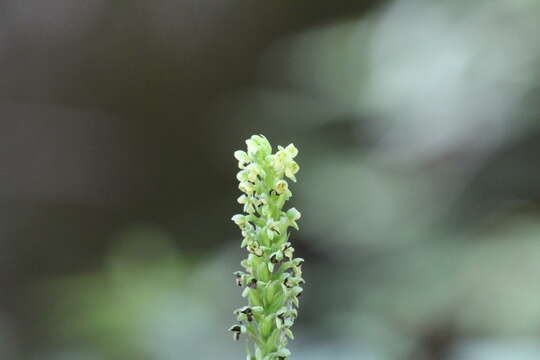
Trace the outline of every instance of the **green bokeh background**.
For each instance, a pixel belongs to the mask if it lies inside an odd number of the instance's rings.
[[[32,1],[5,0],[0,6],[0,138],[0,360],[115,360],[244,359],[242,344],[234,343],[226,330],[234,319],[232,310],[244,303],[232,278],[242,256],[239,233],[229,218],[239,211],[234,153],[252,133],[264,133],[273,144],[297,144],[301,168],[291,204],[302,211],[301,230],[292,236],[298,255],[305,258],[306,287],[291,349],[296,360],[530,360],[540,358],[540,121],[540,45],[538,38],[540,3],[530,0],[279,1],[142,0],[75,2],[66,0]]]

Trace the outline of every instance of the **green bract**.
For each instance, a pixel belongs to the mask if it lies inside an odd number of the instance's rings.
[[[272,155],[272,146],[263,135],[255,135],[246,141],[247,151],[236,151],[233,156],[238,160],[240,171],[236,176],[240,183],[239,188],[244,194],[237,199],[243,207],[244,214],[233,215],[232,220],[241,229],[243,237],[241,247],[246,248],[250,255],[240,263],[246,271],[235,272],[236,284],[244,288],[242,296],[248,299],[248,305],[234,311],[239,323],[230,328],[235,339],[239,339],[240,335],[246,333],[251,342],[247,349],[247,360],[287,360],[291,353],[286,347],[288,340],[293,338],[291,328],[297,316],[297,310],[304,281],[301,268],[304,259],[293,257],[294,249],[289,241],[288,227],[299,228],[296,222],[302,214],[294,208],[283,211],[284,204],[292,195],[286,179],[296,181],[295,175],[300,169],[294,159],[299,152],[292,143],[284,148],[279,145],[276,153]]]

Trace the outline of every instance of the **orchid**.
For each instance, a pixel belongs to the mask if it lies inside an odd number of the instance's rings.
[[[276,153],[272,155],[272,147],[266,137],[257,134],[246,140],[247,151],[238,150],[234,154],[240,170],[237,176],[240,191],[244,193],[237,200],[243,207],[244,214],[233,215],[232,220],[241,230],[243,238],[241,247],[246,249],[249,255],[241,263],[245,271],[238,271],[234,273],[236,285],[244,288],[242,294],[249,304],[234,311],[238,322],[229,329],[237,341],[244,333],[248,339],[247,360],[287,360],[291,354],[287,346],[289,340],[294,338],[291,328],[298,314],[299,300],[304,282],[301,269],[304,259],[293,257],[294,249],[289,241],[288,227],[299,228],[296,222],[301,216],[300,212],[294,208],[283,211],[284,204],[292,195],[286,178],[295,181],[299,166],[294,159],[298,154],[298,150],[293,143],[284,148],[279,145]]]

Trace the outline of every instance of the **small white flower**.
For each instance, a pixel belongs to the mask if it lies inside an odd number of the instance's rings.
[[[249,202],[245,204],[243,208],[244,212],[248,213],[249,214],[254,214],[255,212],[255,208],[252,202]]]
[[[235,325],[231,327],[230,326],[229,331],[233,332],[233,337],[237,342],[239,339],[240,335],[246,332],[246,327],[242,325]]]
[[[296,157],[298,154],[298,150],[293,143],[290,143],[285,149],[285,150],[291,157],[292,158]]]
[[[269,239],[272,240],[275,236],[276,234],[279,235],[281,234],[279,223],[273,220],[269,220],[267,223],[267,234]]]
[[[287,211],[287,215],[289,219],[295,221],[301,218],[301,214],[295,207],[291,208]]]
[[[244,168],[244,166],[250,162],[250,158],[248,154],[246,152],[239,150],[234,152],[234,157],[238,160],[240,169]]]
[[[296,220],[300,219],[301,215],[301,214],[296,208],[292,208],[287,211],[287,221],[288,225],[291,226],[297,230],[299,230],[298,223],[297,225]]]
[[[250,156],[254,156],[257,152],[259,149],[259,147],[256,142],[255,143],[251,137],[250,139],[246,140],[247,150],[248,150],[247,152]]]
[[[235,214],[231,219],[236,225],[241,226],[245,225],[247,222],[246,218],[244,215],[240,214]]]
[[[296,181],[295,174],[298,173],[299,169],[299,165],[294,161],[288,162],[285,168],[285,175],[289,178],[294,181]]]
[[[243,206],[244,212],[248,212],[246,213],[252,214],[255,212],[255,208],[253,203],[253,199],[243,194],[237,200],[238,203],[245,206]]]
[[[272,150],[271,151],[271,146],[267,139],[263,136],[259,135],[253,135],[250,139],[246,140],[247,150],[248,155],[253,156],[251,157],[256,156],[256,154],[260,151],[262,151],[265,156],[270,154]]]
[[[282,148],[275,155],[273,161],[274,166],[277,172],[278,171],[283,171],[287,165],[292,160],[289,154]]]
[[[260,248],[258,244],[259,243],[253,242],[247,246],[247,250],[251,253],[257,256],[257,257],[261,257],[263,254],[263,249]]]
[[[249,198],[246,195],[242,194],[239,198],[238,196],[237,202],[240,204],[246,204]]]
[[[239,185],[238,189],[248,195],[251,195],[254,191],[255,190],[254,185],[248,182],[241,182]]]
[[[279,359],[279,357],[283,357],[285,358],[290,356],[291,354],[291,353],[287,348],[283,348],[276,352],[276,355]]]
[[[238,172],[236,177],[238,181],[243,182],[244,182],[248,181],[249,177],[249,171],[245,170],[242,170]]]
[[[259,195],[259,201],[258,203],[262,205],[267,205],[268,203],[268,198],[267,194],[263,193],[263,195],[262,193],[260,197]]]
[[[289,191],[287,182],[284,180],[280,180],[278,181],[277,181],[274,188],[277,193],[280,194],[280,195]]]
[[[292,259],[293,255],[295,249],[291,246],[291,244],[287,242],[284,246],[283,250],[283,254],[286,258],[291,259]]]
[[[253,163],[248,165],[245,169],[247,173],[246,177],[248,178],[246,179],[252,182],[256,182],[258,176],[264,177],[265,173],[260,167],[260,166],[255,163]]]

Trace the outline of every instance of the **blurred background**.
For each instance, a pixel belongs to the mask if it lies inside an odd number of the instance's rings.
[[[540,3],[534,0],[342,0],[161,0],[75,1],[64,0],[2,0],[0,12],[0,360],[117,360],[244,359],[243,344],[234,343],[226,330],[234,321],[232,310],[244,303],[231,277],[244,253],[239,249],[240,234],[229,218],[239,211],[234,153],[252,133],[264,133],[274,145],[296,143],[301,169],[292,204],[302,211],[301,231],[292,235],[299,255],[305,259],[306,288],[291,350],[295,360],[531,360],[540,358],[540,52]]]

